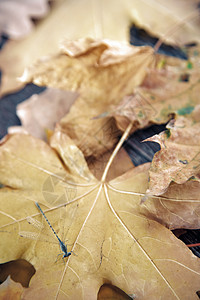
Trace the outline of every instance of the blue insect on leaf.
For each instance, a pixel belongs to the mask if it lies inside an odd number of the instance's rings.
[[[64,253],[58,254],[58,256],[63,255],[62,259],[63,257],[63,259],[71,255],[72,253],[72,251],[70,252],[67,251],[67,245],[64,244],[59,237],[50,223],[45,214],[38,203],[36,201],[36,205],[45,219],[51,229],[56,237],[59,243],[61,250]]]
[[[20,236],[26,238],[35,240],[40,241],[56,244],[57,242],[50,241],[52,240],[52,237],[46,233],[44,235],[42,232],[44,228],[44,225],[39,221],[29,216],[29,217],[26,218],[29,224],[34,226],[37,230],[37,232],[21,231],[19,233]],[[47,217],[44,212],[40,206],[36,201],[35,203],[36,205],[42,215],[52,231],[57,240],[58,240],[60,248],[62,252],[63,253],[58,254],[56,261],[57,262],[59,256],[62,255],[62,258],[64,262],[64,258],[68,257],[74,252],[72,251],[68,252],[67,247],[67,246],[60,238],[49,221]]]

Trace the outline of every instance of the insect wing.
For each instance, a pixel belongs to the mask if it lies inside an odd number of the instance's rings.
[[[44,227],[44,225],[39,221],[31,217],[27,217],[26,220],[27,218],[28,223],[32,225],[36,228],[40,230],[42,230]]]
[[[28,223],[37,229],[37,232],[27,231],[20,231],[19,234],[21,237],[30,239],[35,240],[37,240],[43,242],[47,242],[53,244],[57,244],[57,242],[53,236],[46,233],[45,234],[41,232],[44,230],[44,225],[39,221],[31,217],[28,217],[26,218]]]

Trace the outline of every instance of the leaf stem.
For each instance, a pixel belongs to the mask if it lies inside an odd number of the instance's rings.
[[[102,183],[104,183],[108,172],[111,165],[116,155],[120,149],[122,145],[128,136],[131,130],[133,124],[131,121],[130,123],[123,134],[121,138],[116,146],[109,159],[106,166],[103,174],[101,180]]]

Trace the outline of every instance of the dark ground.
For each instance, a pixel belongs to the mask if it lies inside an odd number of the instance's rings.
[[[130,156],[135,166],[151,161],[155,152],[157,152],[160,148],[157,143],[149,142],[141,143],[141,141],[153,135],[165,130],[165,124],[161,125],[155,125],[143,130],[139,130],[130,136],[126,142],[124,146],[126,150]],[[0,138],[7,134],[7,127],[15,125],[20,125],[20,121],[16,114],[16,105],[30,97],[33,94],[42,92],[46,88],[39,87],[33,84],[29,84],[24,88],[16,93],[7,95],[0,99]],[[133,26],[130,30],[130,43],[139,46],[146,44],[153,46],[156,44],[157,39],[148,36],[143,30],[139,30]],[[200,230],[186,230],[186,232],[179,237],[184,243],[189,244],[200,243]],[[169,55],[175,56],[183,59],[187,59],[186,55],[181,49],[172,47],[167,45],[162,45],[159,52]],[[194,247],[190,248],[192,252],[200,258],[200,247]],[[2,48],[4,43],[6,43],[7,39],[6,37],[3,37],[0,44],[0,49]]]

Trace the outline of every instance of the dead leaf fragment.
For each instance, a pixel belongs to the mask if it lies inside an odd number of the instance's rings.
[[[29,34],[33,29],[33,23],[31,18],[39,18],[43,17],[47,14],[49,9],[48,0],[31,0],[27,1],[23,0],[19,1],[13,0],[0,0],[0,35],[4,34],[8,35],[11,39],[19,39],[23,38]]]
[[[55,299],[55,297],[70,299],[96,299],[99,288],[105,283],[111,283],[130,295],[135,295],[135,299],[157,299],[162,295],[164,299],[175,299],[188,300],[189,298],[198,299],[196,292],[199,288],[200,268],[200,262],[183,243],[179,240],[166,228],[158,222],[154,220],[152,214],[147,214],[147,206],[143,207],[140,203],[148,183],[148,165],[140,166],[109,182],[105,180],[97,181],[92,175],[88,169],[82,153],[66,135],[57,130],[51,138],[51,147],[39,140],[27,135],[14,135],[8,138],[0,148],[0,181],[7,187],[0,190],[1,196],[1,238],[0,249],[2,261],[6,261],[22,257],[33,263],[36,269],[36,275],[32,278],[30,286],[24,293],[22,297],[38,299],[44,298]],[[54,263],[59,250],[59,245],[48,243],[39,239],[44,233],[49,241],[56,238],[35,205],[35,201],[39,202],[46,215],[57,233],[61,236],[63,229],[64,234],[63,239],[68,241],[68,251],[74,251],[77,255],[70,255],[66,262]],[[36,241],[20,237],[19,232],[31,232],[39,237]],[[43,229],[40,231],[27,222],[27,218],[43,224]],[[170,203],[180,204],[181,196],[174,199],[158,198]],[[175,213],[166,209],[166,220],[169,215],[175,220]],[[151,208],[156,210],[154,204],[159,202],[157,197],[152,199],[154,203]],[[198,204],[200,200],[193,199],[194,205]],[[148,203],[148,211],[152,203],[151,198]],[[106,179],[106,173],[102,178]]]
[[[200,167],[200,123],[199,125],[200,117],[200,104],[187,116],[189,117],[179,116],[176,121],[172,120],[167,126],[168,130],[147,139],[147,141],[151,141],[158,142],[162,149],[156,153],[153,159],[149,174],[150,178],[149,187],[147,191],[147,194],[159,195],[165,192],[169,185],[172,181],[181,184],[192,178],[195,180],[199,181]]]
[[[195,181],[187,181],[186,183],[180,184],[171,183],[166,192],[161,196],[155,196],[152,198],[149,196],[147,200],[142,204],[143,208],[142,212],[150,218],[152,218],[172,230],[176,228],[195,229],[199,228],[200,226],[199,218],[200,212],[199,182]],[[152,199],[151,202],[149,205],[149,199]]]
[[[44,85],[79,92],[79,96],[67,115],[60,121],[60,127],[65,132],[73,139],[79,148],[83,151],[85,156],[98,156],[112,148],[116,142],[120,132],[116,128],[113,118],[93,119],[112,105],[117,103],[127,94],[131,93],[134,87],[140,84],[145,76],[147,67],[153,62],[153,49],[149,47],[136,47],[114,41],[108,41],[94,40],[90,38],[76,41],[65,41],[62,48],[61,52],[50,58],[41,61],[26,70],[22,78],[26,83],[32,81],[39,85]]]
[[[79,96],[75,93],[69,92],[57,89],[50,88],[38,95],[36,94],[17,106],[17,114],[21,121],[23,127],[32,135],[41,139],[46,140],[46,135],[45,130],[49,129],[52,130],[54,129],[57,122],[63,117],[67,114],[71,106],[75,100]]]
[[[145,79],[140,87],[136,87],[131,95],[126,95],[117,106],[113,105],[111,112],[107,111],[107,116],[114,116],[116,120],[118,128],[124,131],[131,120],[132,123],[133,121],[134,129],[143,128],[152,124],[152,123],[159,124],[168,122],[173,114],[181,115],[186,114],[190,114],[196,105],[200,103],[200,98],[199,91],[200,85],[199,60],[199,52],[195,47],[192,51],[188,61],[184,61],[177,59],[164,56],[157,56],[157,64],[156,68],[150,69]],[[163,63],[163,67],[159,66]]]
[[[0,285],[0,296],[2,300],[10,300],[14,299],[16,300],[20,300],[23,292],[23,286],[22,288],[21,284],[15,282],[10,279],[10,277],[8,277],[7,280]]]

